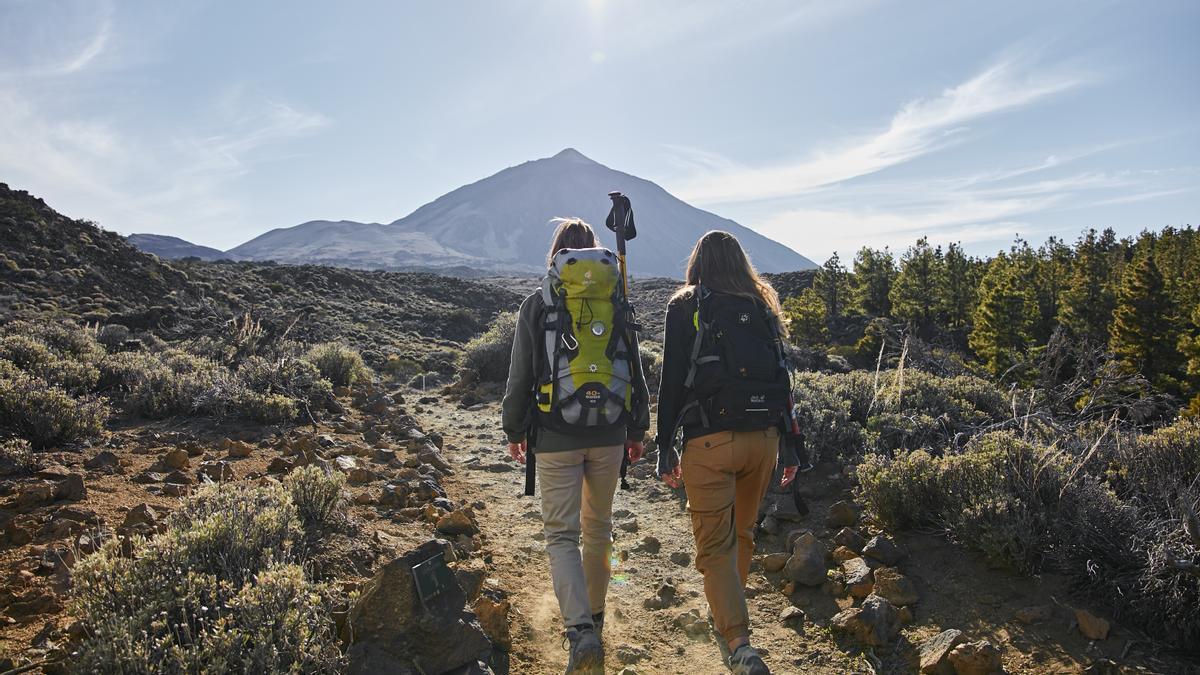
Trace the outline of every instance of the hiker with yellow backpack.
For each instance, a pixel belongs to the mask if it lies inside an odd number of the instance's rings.
[[[616,222],[619,255],[599,246],[594,230],[580,219],[559,219],[548,257],[548,270],[541,289],[527,297],[520,307],[502,412],[509,453],[515,460],[527,464],[526,494],[532,495],[534,475],[541,488],[541,510],[552,579],[570,651],[567,673],[603,673],[604,657],[601,640],[612,548],[612,503],[625,463],[640,460],[649,423],[648,392],[640,361],[632,310],[628,304],[623,255],[625,237],[632,238],[630,219]]]

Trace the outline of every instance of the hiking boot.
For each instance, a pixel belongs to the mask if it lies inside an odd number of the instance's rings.
[[[727,663],[733,675],[770,675],[770,670],[756,650],[747,644],[739,647],[729,658]]]
[[[565,633],[565,638],[569,645],[570,654],[566,673],[593,674],[603,674],[604,658],[603,648],[597,633],[592,626],[570,627]]]
[[[605,616],[604,610],[592,615],[593,627],[598,637],[602,639]]]

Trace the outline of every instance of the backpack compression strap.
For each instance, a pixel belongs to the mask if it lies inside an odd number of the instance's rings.
[[[689,366],[689,370],[684,383],[685,396],[690,396],[699,364],[718,361],[720,357],[713,355],[706,357],[700,357],[703,339],[707,330],[707,326],[700,312],[702,301],[708,297],[712,292],[698,283],[694,292],[697,304],[693,319],[696,330]],[[686,414],[694,409],[698,411],[701,417],[701,424],[705,427],[709,426],[707,415],[699,400],[694,399],[682,407],[675,420],[675,428],[679,430]]]
[[[556,308],[556,297],[549,274],[543,281],[541,292],[546,312],[543,328],[545,344],[545,365],[534,369],[540,372],[542,367],[556,368],[556,330],[551,330],[552,326],[556,327],[561,319]],[[537,409],[541,392],[538,383],[540,378],[535,378],[533,405],[534,409],[531,413],[531,427],[527,437],[524,496],[533,496],[535,492],[536,478],[536,455],[534,447],[536,443],[536,429]]]

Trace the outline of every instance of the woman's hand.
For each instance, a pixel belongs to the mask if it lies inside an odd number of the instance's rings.
[[[641,441],[626,440],[625,444],[625,448],[630,464],[636,463],[638,461],[644,456],[644,443]]]
[[[780,484],[780,488],[787,488],[795,479],[799,468],[795,466],[790,467],[784,467]]]
[[[527,444],[524,440],[516,443],[510,441],[507,446],[510,456],[516,461],[522,464],[526,464],[526,450]]]
[[[661,480],[670,487],[674,489],[677,489],[683,486],[681,468],[681,464],[676,464],[670,473],[665,473],[660,476]]]

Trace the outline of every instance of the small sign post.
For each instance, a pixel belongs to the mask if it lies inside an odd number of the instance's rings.
[[[443,552],[439,552],[424,561],[413,566],[412,573],[418,595],[426,611],[432,611],[431,604],[449,588],[456,581],[453,572],[446,563]]]

